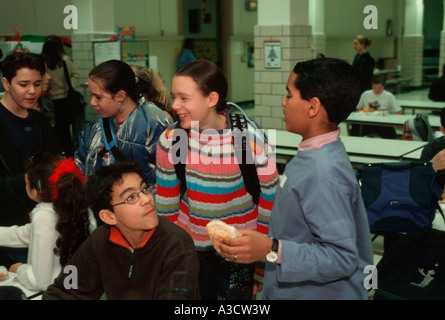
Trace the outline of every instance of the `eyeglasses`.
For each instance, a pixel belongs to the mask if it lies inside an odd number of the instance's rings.
[[[139,196],[141,192],[145,195],[149,195],[154,189],[154,185],[149,185],[151,186],[146,185],[138,192],[134,192],[129,195],[125,201],[112,205],[112,207],[124,204],[130,204],[130,205],[134,204],[138,202],[140,196]]]

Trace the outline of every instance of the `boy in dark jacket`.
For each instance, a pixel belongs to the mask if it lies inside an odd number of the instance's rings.
[[[140,167],[134,163],[118,162],[112,165],[102,167],[88,179],[86,190],[92,210],[105,224],[96,229],[77,251],[65,269],[43,295],[43,299],[99,299],[104,293],[107,299],[117,300],[130,299],[170,300],[175,299],[199,299],[198,283],[199,265],[193,241],[186,231],[164,218],[157,215],[152,192],[154,188],[143,181]]]
[[[41,87],[42,77],[45,72],[45,66],[42,58],[37,54],[21,52],[15,52],[8,55],[1,64],[2,76],[1,82],[5,89],[5,94],[0,100],[0,208],[0,226],[22,225],[29,222],[29,214],[36,204],[28,198],[25,190],[24,163],[29,157],[43,152],[60,152],[61,148],[50,123],[49,119],[39,112],[33,109],[41,93]],[[13,249],[0,248],[0,264],[7,267],[16,262],[25,262],[12,255]],[[14,253],[21,253],[26,262],[26,252],[21,249]]]

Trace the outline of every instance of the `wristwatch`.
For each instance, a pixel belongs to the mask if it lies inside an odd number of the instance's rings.
[[[272,239],[272,247],[270,251],[266,256],[266,260],[269,262],[274,263],[278,260],[278,247],[279,243],[277,239],[273,238]]]

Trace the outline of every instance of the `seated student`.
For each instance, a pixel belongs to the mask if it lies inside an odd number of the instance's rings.
[[[287,165],[277,190],[270,221],[268,238],[252,230],[242,230],[239,238],[223,238],[218,252],[229,260],[244,263],[267,259],[262,299],[368,299],[364,283],[364,267],[373,264],[372,246],[366,213],[359,186],[344,146],[339,137],[339,123],[345,120],[355,108],[360,94],[357,78],[351,66],[342,60],[326,58],[297,63],[287,82],[287,95],[282,101],[286,130],[301,135],[303,139],[298,148],[298,152]]]
[[[442,76],[439,78],[434,80],[430,88],[429,95],[428,94],[429,99],[433,100],[434,101],[445,101],[445,63],[442,68]]]
[[[193,242],[187,232],[167,219],[157,215],[151,187],[143,181],[140,166],[134,163],[118,162],[112,165],[101,167],[88,179],[86,189],[88,199],[92,209],[106,225],[99,226],[76,252],[68,264],[77,269],[76,287],[71,288],[64,285],[70,274],[61,273],[43,296],[43,299],[99,299],[104,293],[107,299],[117,300],[130,299],[195,299],[199,297],[198,283],[199,265]]]
[[[378,111],[383,114],[402,114],[403,111],[393,94],[385,90],[385,77],[381,75],[375,75],[372,80],[372,90],[368,90],[362,93],[358,104],[356,110],[368,112]],[[360,126],[354,125],[350,131],[350,135],[358,136],[377,135],[383,138],[395,139],[397,136],[394,128],[392,127],[379,126],[367,125],[363,125],[360,133]]]
[[[357,111],[364,110],[364,109],[376,111],[385,112],[385,111],[389,114],[402,114],[403,111],[396,99],[394,95],[390,92],[385,90],[385,77],[381,75],[375,75],[372,80],[372,89],[367,91],[363,92],[360,98],[359,102],[357,106]]]

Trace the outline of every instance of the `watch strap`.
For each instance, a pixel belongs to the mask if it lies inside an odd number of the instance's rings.
[[[279,244],[278,240],[274,238],[272,238],[272,244],[271,251],[276,252],[278,252],[278,248]]]

